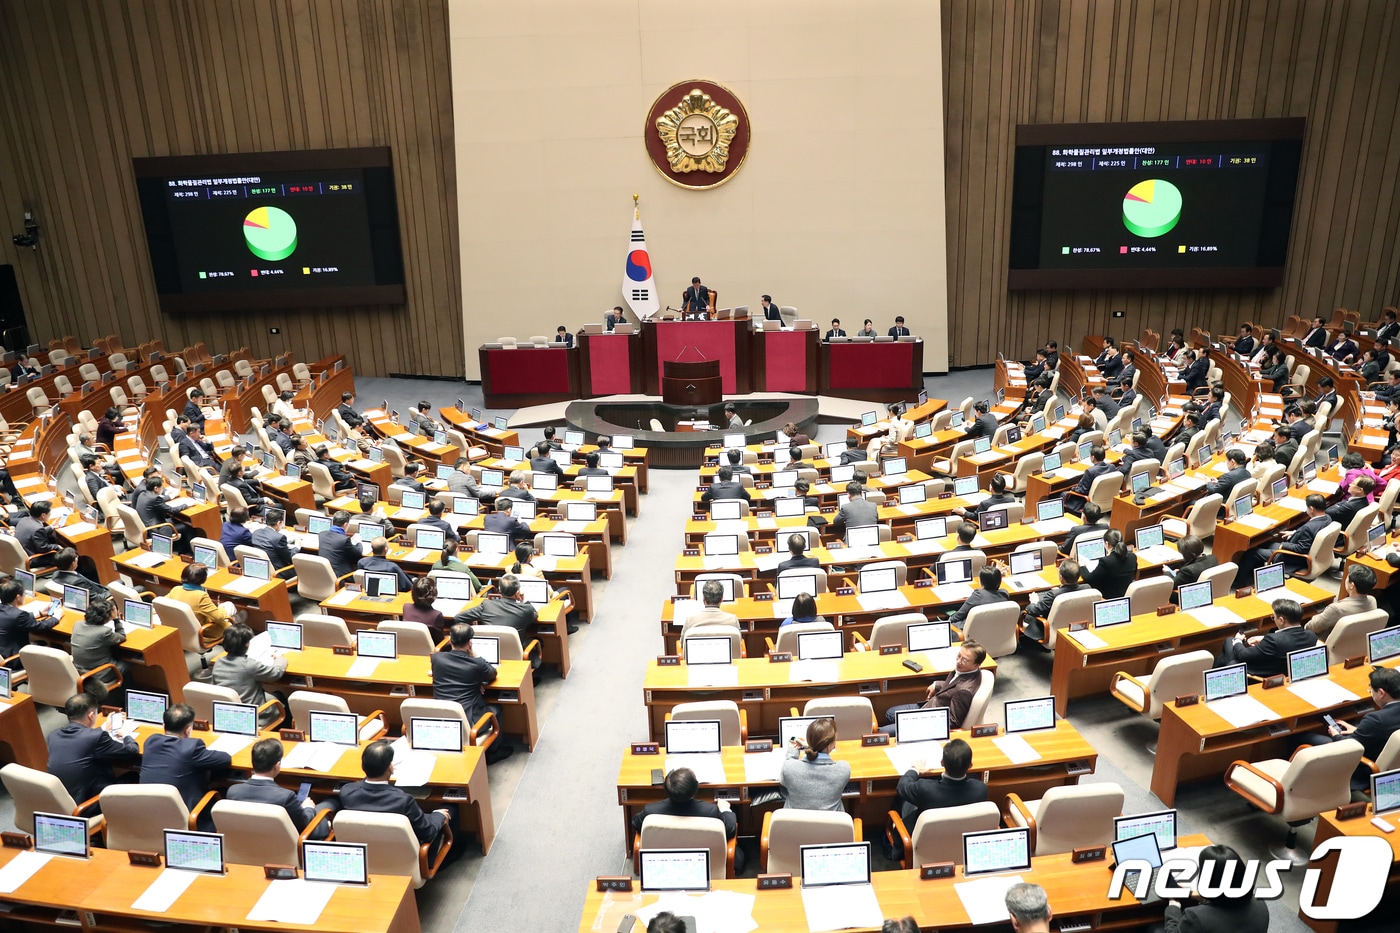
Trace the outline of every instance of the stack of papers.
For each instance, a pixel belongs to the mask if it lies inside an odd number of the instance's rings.
[[[1235,519],[1236,522],[1258,530],[1268,530],[1273,528],[1276,524],[1275,520],[1256,513],[1251,514]]]
[[[669,773],[677,768],[688,768],[694,772],[698,781],[703,784],[721,784],[727,781],[722,754],[712,753],[700,753],[698,754],[667,754],[665,761],[665,772]]]
[[[1276,500],[1275,504],[1289,509],[1295,511],[1306,511],[1306,504],[1304,500],[1290,495]]]
[[[165,868],[157,877],[131,905],[132,909],[156,913],[165,913],[201,873],[193,871]]]
[[[1316,492],[1328,496],[1335,494],[1339,488],[1337,483],[1323,480],[1313,480],[1306,488],[1311,492]]]
[[[210,750],[224,752],[232,756],[237,754],[252,744],[257,738],[239,734],[218,734],[218,738],[208,746]]]
[[[1174,548],[1166,544],[1162,544],[1136,551],[1139,558],[1154,564],[1162,564],[1171,562],[1180,558],[1179,552]]]
[[[1086,629],[1081,631],[1071,632],[1067,630],[1062,633],[1063,636],[1071,639],[1086,649],[1093,650],[1106,647],[1107,643],[1099,636],[1091,630]]]
[[[1038,534],[1042,536],[1049,536],[1067,532],[1075,527],[1075,523],[1064,517],[1032,523],[1031,527]]]
[[[1234,625],[1243,625],[1246,620],[1231,611],[1221,606],[1211,605],[1189,610],[1186,614],[1208,628],[1213,628]]]
[[[340,590],[333,596],[324,602],[328,605],[340,607],[349,605],[354,602],[358,597],[360,593],[347,590]]]
[[[327,773],[333,769],[341,757],[351,746],[322,742],[304,742],[295,744],[285,756],[282,765],[288,769],[304,769]]]
[[[942,759],[942,743],[934,741],[897,744],[886,748],[886,753],[896,772],[901,774],[913,768],[915,761],[923,762],[929,767],[940,767]]]
[[[940,539],[928,538],[929,539],[916,540],[908,542],[904,545],[906,549],[910,554],[921,555],[926,555],[945,552],[946,548]]]
[[[382,659],[370,657],[356,657],[346,672],[345,677],[366,678],[373,676]]]
[[[993,743],[1006,755],[1012,764],[1021,764],[1037,760],[1043,757],[1020,735],[1004,735],[993,739]]]
[[[243,595],[249,595],[266,585],[268,581],[261,580],[247,576],[239,576],[220,585],[221,590],[234,592]]]
[[[772,554],[755,555],[754,560],[754,564],[757,570],[764,573],[775,571],[780,563],[787,558],[786,553],[776,553]]]
[[[834,660],[812,660],[810,661],[794,661],[789,666],[789,682],[793,683],[806,682],[827,683],[836,681],[840,675],[840,661]]]
[[[97,530],[98,526],[89,522],[83,521],[64,526],[59,530],[66,536],[70,536],[84,534]]]
[[[166,558],[154,552],[144,552],[129,559],[129,563],[134,566],[147,569],[157,566],[165,562]]]
[[[1005,894],[1010,887],[1023,881],[1020,875],[995,875],[975,880],[959,882],[953,885],[972,924],[981,925],[1006,921],[1011,919],[1005,905]]]
[[[1240,728],[1275,719],[1276,714],[1254,697],[1243,694],[1209,702],[1205,705],[1235,728]]]
[[[429,751],[408,751],[401,755],[396,747],[394,757],[393,780],[396,784],[411,787],[422,787],[430,783],[430,779],[437,762],[437,755]]]
[[[638,928],[644,928],[658,914],[664,911],[670,912],[679,917],[694,917],[696,933],[750,933],[759,927],[752,914],[756,895],[727,890],[715,890],[702,895],[664,894],[654,903],[633,911]]]
[[[964,601],[972,594],[972,585],[965,583],[936,586],[934,589],[939,602],[959,602]]]
[[[841,884],[813,888],[803,887],[801,893],[809,929],[814,933],[852,928],[878,928],[883,922],[883,911],[876,896],[872,885],[849,885]]]
[[[854,562],[879,559],[885,555],[883,551],[878,545],[870,547],[848,547],[832,552],[834,559],[843,564]]]
[[[0,869],[0,894],[10,894],[17,890],[51,859],[51,855],[30,850],[18,852],[10,862]]]
[[[743,758],[745,769],[745,783],[750,784],[777,782],[780,777],[782,764],[786,757],[786,751],[782,748],[775,748],[767,753],[746,754]]]
[[[908,598],[899,590],[857,595],[857,601],[865,611],[880,611],[907,608],[910,604]]]
[[[291,924],[312,925],[316,923],[329,900],[339,885],[297,879],[272,881],[247,916],[248,921],[268,921]]]
[[[1310,704],[1315,708],[1327,708],[1358,701],[1360,697],[1326,677],[1317,677],[1295,684],[1290,684],[1287,690]]]

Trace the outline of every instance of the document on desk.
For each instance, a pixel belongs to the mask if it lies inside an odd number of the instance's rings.
[[[148,569],[159,565],[165,562],[166,558],[159,554],[147,551],[131,558],[126,562],[133,566],[145,569]]]
[[[672,613],[673,624],[680,626],[692,615],[699,613],[703,608],[702,602],[692,599],[684,599],[673,602]]]
[[[1328,496],[1335,494],[1339,488],[1338,483],[1321,480],[1314,480],[1305,487],[1311,492],[1316,492]]]
[[[305,742],[296,744],[286,755],[283,762],[283,768],[315,770],[324,773],[332,770],[346,751],[353,746],[325,742]]]
[[[781,748],[774,748],[771,752],[747,754],[743,756],[745,771],[745,783],[750,784],[776,782],[780,779],[782,764],[786,757],[786,751]]]
[[[248,576],[240,576],[220,585],[220,590],[229,591],[242,595],[249,595],[267,584],[267,581]]]
[[[885,751],[897,774],[901,774],[915,767],[915,762],[922,762],[927,768],[935,768],[941,766],[943,748],[942,743],[935,741],[922,741],[905,743],[887,747]]]
[[[964,601],[972,594],[972,588],[970,584],[961,583],[957,584],[948,584],[934,587],[937,598],[941,602],[959,602]]]
[[[360,593],[342,589],[325,601],[326,605],[341,607],[346,606],[354,602],[358,597]]]
[[[910,554],[921,555],[926,555],[939,553],[943,553],[946,549],[940,539],[928,539],[916,540],[905,543],[905,548]]]
[[[551,530],[558,533],[562,533],[581,534],[586,528],[588,523],[580,521],[572,521],[564,520],[556,522]]]
[[[1063,637],[1067,637],[1089,651],[1106,647],[1108,643],[1095,633],[1087,629],[1073,632],[1065,631],[1061,633]]]
[[[1291,510],[1300,512],[1306,510],[1306,505],[1305,500],[1289,495],[1276,500],[1275,504]]]
[[[861,561],[876,560],[885,556],[883,551],[878,545],[871,547],[848,547],[831,552],[835,561],[841,564]]]
[[[355,678],[365,678],[372,677],[380,663],[381,659],[370,657],[357,657],[347,670],[345,676]]]
[[[1270,530],[1277,524],[1275,520],[1259,514],[1251,513],[1251,514],[1236,518],[1234,522],[1259,530]]]
[[[393,783],[407,787],[422,787],[428,785],[437,762],[437,756],[431,751],[409,751],[400,756],[395,748],[393,775]]]
[[[1246,620],[1222,606],[1209,605],[1187,611],[1184,614],[1194,619],[1207,628],[1214,628],[1233,625],[1243,625]]]
[[[789,683],[809,682],[816,683],[828,683],[835,682],[840,676],[840,661],[834,660],[811,660],[807,661],[794,661],[789,664]]]
[[[1005,894],[1010,887],[1023,881],[1020,875],[995,875],[989,877],[957,883],[953,885],[973,926],[1007,921],[1011,918],[1005,906]]]
[[[801,893],[809,930],[815,933],[853,928],[878,928],[883,922],[883,911],[871,884],[851,885],[841,884],[810,888],[802,887]]]
[[[772,617],[776,619],[786,619],[791,613],[794,600],[790,599],[784,600],[779,600],[775,599],[772,603]]]
[[[541,554],[536,556],[531,559],[531,563],[539,570],[544,573],[557,571],[560,558],[554,555],[545,555]]]
[[[703,784],[723,784],[727,780],[722,754],[710,753],[700,753],[696,754],[683,754],[667,755],[665,761],[665,772],[669,773],[677,768],[683,767],[691,769],[695,774],[698,781]]]
[[[776,530],[778,527],[776,519],[771,517],[759,517],[754,520],[756,529],[761,531]]]
[[[187,870],[165,868],[132,904],[131,909],[158,913],[165,913],[201,873]]]
[[[1180,559],[1181,555],[1176,549],[1168,545],[1162,544],[1136,551],[1137,556],[1141,559],[1153,564],[1166,564]]]
[[[1360,701],[1360,697],[1326,677],[1317,677],[1287,686],[1289,691],[1315,708],[1327,708],[1353,702]]]
[[[1066,533],[1077,525],[1073,522],[1063,517],[1049,520],[1034,522],[1030,526],[1038,535],[1047,536]]]
[[[759,572],[766,573],[775,571],[780,563],[788,556],[786,552],[770,554],[755,555],[754,560],[754,565]]]
[[[11,861],[0,870],[0,894],[9,894],[15,892],[54,856],[29,850],[18,852]]]
[[[1022,764],[1042,759],[1041,754],[1034,749],[1022,735],[1005,735],[993,739],[993,744],[1004,753],[1012,764]]]
[[[65,536],[72,536],[86,534],[97,530],[98,526],[92,523],[83,521],[69,524],[59,529]]]
[[[727,556],[705,556],[701,557],[702,564],[707,571],[719,571],[742,568],[742,559],[736,555]]]
[[[1235,728],[1241,728],[1276,719],[1276,714],[1254,697],[1245,694],[1212,701],[1204,704],[1211,710]]]
[[[339,886],[335,884],[297,880],[272,881],[245,918],[250,921],[269,921],[291,924],[314,925]]]
[[[751,917],[756,895],[724,890],[715,890],[702,895],[663,894],[653,903],[632,911],[639,926],[644,928],[660,912],[669,912],[679,917],[693,917],[695,921],[694,933],[750,933],[758,928],[758,923]]]
[[[863,609],[867,611],[881,611],[907,608],[910,604],[908,597],[896,590],[876,593],[859,594],[856,599]]]
[[[256,737],[237,734],[226,734],[219,734],[217,739],[208,745],[209,750],[224,752],[232,757],[251,745],[256,741]]]
[[[738,667],[732,664],[703,664],[687,666],[687,682],[689,687],[734,687],[738,685]]]

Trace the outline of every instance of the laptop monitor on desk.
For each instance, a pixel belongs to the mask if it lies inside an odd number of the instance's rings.
[[[1055,729],[1056,718],[1053,695],[1043,697],[1009,701],[1004,702],[1004,718],[1007,734],[1012,734]]]
[[[36,852],[49,855],[85,858],[90,856],[88,825],[86,818],[41,812],[35,812],[33,816],[34,828],[34,848]]]
[[[719,754],[721,750],[721,724],[719,720],[679,720],[674,719],[665,721],[665,747],[668,754]]]
[[[1328,663],[1327,648],[1324,644],[1288,652],[1286,658],[1288,681],[1292,684],[1319,677],[1326,677],[1328,673]]]
[[[1093,623],[1095,629],[1128,623],[1131,618],[1130,598],[1126,597],[1100,600],[1093,603]]]
[[[1286,567],[1281,563],[1273,563],[1257,569],[1255,573],[1255,593],[1259,594],[1284,587]]]
[[[808,632],[797,634],[798,647],[797,656],[799,660],[839,660],[844,656],[843,633],[836,631],[830,632]]]
[[[256,736],[258,731],[258,710],[255,705],[212,701],[211,728],[213,732],[249,736]]]
[[[270,621],[265,624],[271,647],[280,650],[302,650],[302,624],[293,622],[282,622]]]
[[[1400,655],[1400,626],[1392,626],[1368,634],[1368,659],[1371,664],[1376,664],[1383,660]]]
[[[1178,591],[1178,599],[1179,607],[1183,612],[1211,605],[1213,601],[1213,585],[1209,580],[1181,586]]]
[[[309,722],[308,737],[311,742],[326,742],[351,746],[358,745],[358,717],[353,713],[337,713],[312,710],[308,715]]]
[[[971,568],[973,561],[969,558],[962,559],[949,559],[938,562],[935,566],[938,585],[942,586],[966,583],[970,582],[972,578]]]
[[[383,632],[375,630],[360,630],[355,633],[356,641],[356,656],[383,659],[395,659],[397,655],[397,632]]]
[[[803,889],[835,885],[856,885],[869,884],[871,876],[870,859],[870,843],[863,842],[833,844],[803,845],[800,849],[802,881]]]
[[[1028,828],[1016,828],[963,833],[963,852],[964,876],[968,876],[1030,870],[1031,858]]]
[[[898,743],[902,745],[913,742],[934,741],[945,742],[949,737],[949,711],[945,706],[931,709],[904,710],[896,712],[896,736]]]
[[[126,693],[126,716],[133,721],[163,726],[163,716],[169,704],[168,694],[141,691],[128,689]]]
[[[303,871],[305,880],[330,883],[368,885],[367,845],[360,843],[341,843],[304,841],[302,845]]]
[[[464,724],[461,719],[450,718],[410,717],[408,731],[411,749],[455,753],[460,753],[464,746]],[[474,648],[478,639],[473,638]]]
[[[1203,676],[1204,696],[1205,701],[1209,702],[1247,693],[1247,672],[1245,663],[1240,663],[1211,669],[1204,672]]]
[[[917,540],[935,540],[947,537],[946,518],[941,516],[917,520],[915,524],[915,536]]]
[[[1174,808],[1150,813],[1114,817],[1114,838],[1119,841],[1147,834],[1154,835],[1160,850],[1165,851],[1177,848],[1177,812]]]
[[[732,640],[727,636],[689,636],[684,639],[683,649],[686,665],[727,665],[733,663]]]
[[[640,886],[641,892],[701,892],[710,890],[709,849],[642,849],[638,851]]]
[[[906,633],[909,653],[920,652],[949,648],[950,644],[950,624],[947,620],[934,622],[912,623],[906,627]]]

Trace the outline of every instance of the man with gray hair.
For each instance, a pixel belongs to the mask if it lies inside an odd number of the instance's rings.
[[[454,625],[499,625],[508,626],[517,629],[522,646],[535,637],[537,624],[537,609],[523,599],[517,575],[507,573],[498,579],[492,587],[500,598],[488,598],[460,612],[453,620]],[[532,667],[538,667],[541,661],[535,656],[532,660]]]
[[[1018,883],[1011,886],[1005,894],[1005,905],[1010,916],[1012,926],[1016,933],[1049,933],[1052,913],[1044,888],[1035,883]]]
[[[724,626],[739,631],[737,616],[720,608],[724,595],[723,585],[717,580],[709,580],[704,582],[700,589],[700,593],[704,607],[700,612],[689,615],[684,621],[680,636],[682,647],[684,638],[695,629],[702,627]]]

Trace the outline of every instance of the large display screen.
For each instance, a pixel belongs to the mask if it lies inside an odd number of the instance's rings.
[[[393,174],[388,148],[135,159],[134,165],[153,273],[162,311],[188,312],[337,305],[403,303],[405,295]]]
[[[1019,126],[1017,132],[1009,281],[1010,288],[1181,287],[1258,287],[1282,284],[1302,147],[1303,119],[1276,120]]]

